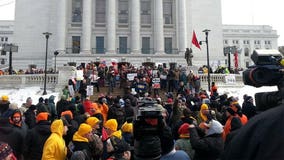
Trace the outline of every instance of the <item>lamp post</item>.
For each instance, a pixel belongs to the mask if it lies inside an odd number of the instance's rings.
[[[3,48],[3,52],[5,53],[2,53],[6,55],[6,52],[9,52],[9,67],[8,72],[9,70],[9,75],[12,75],[13,71],[12,64],[12,52],[17,52],[18,50],[18,46],[17,46],[13,44],[4,44]]]
[[[209,53],[208,38],[208,33],[212,30],[206,29],[205,30],[201,31],[205,33],[206,37],[205,42],[207,47],[207,60],[208,74],[207,78],[208,82],[208,91],[210,91],[210,73],[209,58]],[[201,46],[203,44],[201,43],[205,41],[200,41],[201,42],[199,42]]]
[[[54,73],[56,73],[56,65],[57,61],[56,63],[56,58],[59,53],[60,52],[56,51],[54,53],[55,58],[54,67]]]
[[[43,35],[45,35],[46,41],[46,47],[45,62],[44,77],[44,90],[43,95],[46,95],[47,94],[46,90],[46,86],[47,72],[47,60],[48,46],[48,40],[50,35],[52,35],[52,33],[48,32],[44,32]]]

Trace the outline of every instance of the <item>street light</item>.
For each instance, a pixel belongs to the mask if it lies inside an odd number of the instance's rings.
[[[54,53],[55,58],[54,67],[54,73],[56,73],[56,58],[59,53],[60,52],[56,51]]]
[[[201,42],[199,42],[201,46],[202,44],[202,42],[205,42],[207,47],[207,62],[208,74],[208,78],[207,76],[208,80],[208,91],[210,91],[210,73],[209,58],[209,53],[208,38],[208,33],[212,30],[206,29],[205,30],[201,31],[205,33],[206,37],[205,41],[199,41]]]
[[[44,73],[45,71],[44,80],[44,90],[43,95],[46,95],[47,94],[46,90],[46,86],[47,72],[47,60],[48,46],[48,40],[50,35],[52,35],[52,33],[48,32],[44,32],[43,35],[45,35],[46,41],[46,49],[45,62],[45,66]]]
[[[9,67],[8,72],[9,70],[9,75],[12,75],[13,70],[12,67],[12,52],[18,52],[18,46],[17,46],[13,44],[4,44],[3,47],[3,55],[6,55],[6,52],[9,52]]]

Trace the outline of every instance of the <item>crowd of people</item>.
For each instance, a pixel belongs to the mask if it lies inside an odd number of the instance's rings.
[[[162,117],[162,127],[159,139],[161,144],[159,154],[154,159],[170,160],[174,159],[185,160],[210,160],[225,159],[232,141],[242,127],[246,125],[257,113],[251,96],[243,95],[244,103],[239,105],[237,97],[229,97],[225,94],[220,95],[216,85],[213,81],[209,92],[200,89],[200,81],[197,74],[192,71],[187,72],[181,68],[166,68],[162,66],[154,67],[144,67],[136,68],[132,66],[122,66],[118,69],[112,66],[107,68],[103,66],[97,66],[90,64],[85,68],[81,66],[77,68],[81,73],[69,80],[68,86],[63,89],[62,95],[56,103],[53,95],[47,99],[39,98],[37,102],[28,96],[26,102],[20,106],[10,101],[8,96],[2,94],[0,102],[0,159],[16,159],[20,160],[39,159],[50,159],[63,160],[67,159],[78,160],[109,160],[116,159],[123,160],[138,159],[136,140],[140,138],[134,136],[136,118],[139,113],[139,108],[144,101],[152,101],[152,107],[158,108]],[[87,94],[87,85],[94,85],[97,89],[98,99],[91,99]],[[156,122],[145,118],[144,125],[155,126]],[[104,87],[107,83],[109,88],[107,94],[100,93],[100,87]],[[117,89],[123,90],[122,95],[112,96],[112,92]],[[136,73],[132,80],[127,77],[127,73]],[[159,85],[155,85],[154,78],[160,78]],[[115,83],[119,74],[119,86]],[[75,91],[70,93],[70,88]]]

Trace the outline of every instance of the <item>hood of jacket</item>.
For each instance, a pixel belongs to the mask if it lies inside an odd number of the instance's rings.
[[[60,118],[59,120],[54,120],[53,123],[52,123],[50,128],[52,133],[56,133],[61,136],[63,136],[64,128],[63,122]]]

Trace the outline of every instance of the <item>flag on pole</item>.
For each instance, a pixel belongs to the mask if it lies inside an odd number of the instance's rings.
[[[194,30],[193,32],[192,43],[193,44],[198,48],[201,50],[201,48],[199,44],[199,41],[198,41]]]

